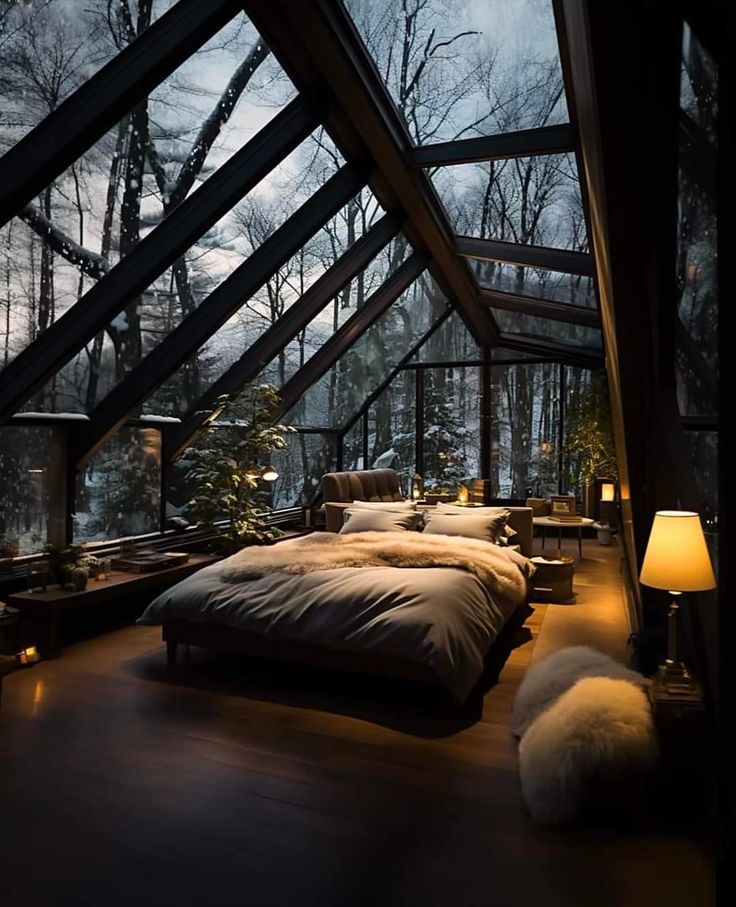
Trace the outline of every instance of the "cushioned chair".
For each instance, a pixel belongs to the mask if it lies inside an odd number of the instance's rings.
[[[398,474],[392,469],[373,469],[356,471],[328,473],[323,475],[321,485],[325,509],[326,527],[327,531],[338,532],[343,524],[343,512],[354,500],[385,502],[404,500],[406,496],[401,492]]]

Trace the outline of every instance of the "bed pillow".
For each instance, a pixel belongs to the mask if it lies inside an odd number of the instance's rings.
[[[509,512],[507,508],[500,506],[473,506],[458,504],[437,502],[433,511],[441,513],[471,515],[486,515],[506,513]]]
[[[407,510],[400,512],[351,508],[346,508],[344,512],[344,522],[339,531],[340,534],[380,531],[414,531],[420,528],[422,521],[422,514],[415,511]]]
[[[365,501],[353,500],[351,509],[372,510],[387,512],[395,512],[416,511],[417,507],[416,502],[412,500],[382,501]]]
[[[505,511],[499,514],[479,514],[433,513],[429,512],[425,514],[425,525],[424,532],[432,534],[438,534],[467,537],[496,543],[502,535],[509,513]]]

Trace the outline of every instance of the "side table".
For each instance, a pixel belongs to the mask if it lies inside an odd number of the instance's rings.
[[[544,549],[546,540],[547,529],[552,528],[557,530],[557,555],[559,559],[561,552],[561,546],[562,528],[568,528],[577,529],[578,533],[578,545],[579,555],[582,560],[582,529],[593,526],[594,520],[590,518],[582,517],[574,521],[566,521],[556,520],[548,516],[543,516],[539,517],[533,517],[533,526],[542,528],[542,549]]]
[[[532,561],[536,568],[531,584],[533,597],[543,601],[560,602],[569,601],[573,595],[574,562],[572,557],[563,556],[556,562],[534,557]]]

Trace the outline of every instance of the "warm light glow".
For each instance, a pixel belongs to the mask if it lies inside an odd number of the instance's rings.
[[[464,485],[460,484],[458,487],[457,497],[458,503],[467,504],[469,500],[469,489]]]
[[[263,468],[262,477],[265,481],[272,482],[278,478],[279,474],[274,467],[269,465]]]
[[[702,591],[715,588],[716,583],[699,515],[689,511],[658,511],[655,515],[640,575],[640,582],[649,587],[676,592]]]
[[[255,466],[249,467],[246,471],[246,476],[252,478],[256,479],[261,477],[261,471],[259,467]]]
[[[18,662],[22,664],[32,664],[40,660],[40,655],[38,654],[36,646],[29,646],[22,650],[17,656]]]
[[[601,486],[601,496],[600,500],[603,502],[611,502],[615,500],[615,485],[612,483],[603,483]]]
[[[26,471],[30,474],[42,474],[44,473],[44,469],[40,468],[36,468],[32,469],[29,469]]]

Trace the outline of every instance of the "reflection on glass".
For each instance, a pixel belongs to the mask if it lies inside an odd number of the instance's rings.
[[[347,0],[346,5],[360,34],[416,145],[507,132],[568,121],[551,0],[465,0],[449,3],[444,0],[410,0],[400,4],[392,0]]]
[[[459,484],[467,484],[471,478],[480,476],[480,369],[476,367],[424,369],[424,422],[423,445],[424,469],[423,476],[426,490],[456,489]]]
[[[343,439],[343,470],[361,470],[365,468],[363,437],[363,419],[359,418],[351,429],[344,434]]]
[[[85,541],[111,539],[157,531],[160,523],[161,473],[161,432],[156,428],[124,427],[95,455],[77,479],[76,510],[74,517],[74,541]]]
[[[711,431],[685,431],[684,436],[699,497],[697,504],[697,511],[700,515],[716,574],[718,570],[718,511],[719,507],[718,496],[718,433]]]
[[[597,350],[602,350],[602,338],[601,331],[595,328],[545,318],[512,311],[492,308],[492,312],[502,332],[528,338],[532,340],[539,339]]]
[[[420,361],[431,362],[443,362],[467,360],[476,360],[482,357],[481,350],[459,314],[455,310],[421,347],[415,358]]]
[[[322,474],[336,470],[336,436],[331,434],[295,433],[287,435],[288,446],[271,454],[272,463],[280,475],[273,484],[272,505],[274,509],[298,506],[308,506],[319,492]]]
[[[575,160],[573,154],[558,154],[471,163],[437,168],[432,174],[432,180],[457,234],[516,243],[560,248],[583,252],[588,248],[585,221]]]
[[[397,375],[369,409],[368,430],[368,468],[393,468],[398,474],[401,488],[407,496],[411,493],[411,477],[415,474],[416,451],[416,371],[404,370]]]
[[[518,266],[506,263],[470,258],[468,259],[481,287],[492,290],[590,308],[596,308],[595,288],[592,277]]]
[[[715,144],[718,110],[718,73],[716,63],[694,34],[688,23],[684,22],[680,86],[680,107],[699,128],[708,140]]]
[[[9,425],[0,427],[0,560],[41,550],[47,541],[58,541],[62,536],[65,520],[64,440],[62,430],[46,427]]]

